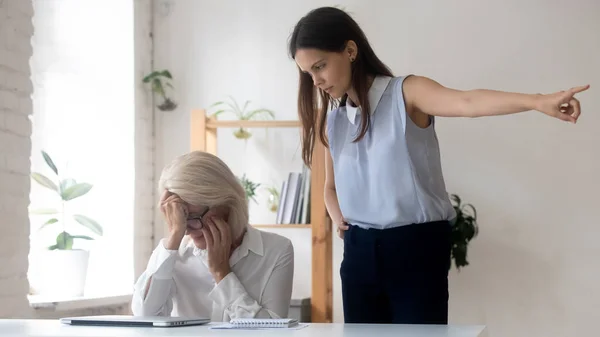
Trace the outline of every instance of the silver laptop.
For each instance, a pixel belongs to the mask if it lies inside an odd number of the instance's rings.
[[[116,315],[99,315],[97,316],[67,317],[59,319],[61,323],[72,325],[93,326],[116,326],[139,327],[175,327],[208,324],[210,322],[210,318],[198,317],[173,317],[151,316],[138,316]]]

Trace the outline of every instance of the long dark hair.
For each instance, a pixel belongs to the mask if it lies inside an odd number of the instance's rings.
[[[358,141],[363,138],[370,126],[370,120],[369,116],[370,104],[368,100],[369,78],[379,75],[393,76],[391,71],[376,55],[370,45],[366,36],[355,20],[342,10],[334,7],[321,7],[311,11],[300,20],[295,27],[289,41],[289,53],[291,57],[295,58],[297,50],[309,48],[332,52],[342,52],[346,48],[347,42],[351,40],[357,44],[357,55],[352,64],[351,84],[358,96],[362,111],[368,112],[361,114],[361,121],[360,132],[354,141]],[[313,86],[312,77],[308,74],[303,72],[299,69],[298,113],[303,127],[302,138],[302,157],[305,164],[310,167],[312,160],[312,154],[315,143],[315,130],[318,130],[320,140],[324,145],[328,146],[325,129],[327,110],[329,106],[337,106],[338,102],[325,92]],[[348,95],[344,95],[339,102],[339,106],[345,106]],[[315,98],[318,92],[319,99]]]

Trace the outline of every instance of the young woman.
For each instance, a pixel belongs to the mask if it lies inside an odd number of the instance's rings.
[[[448,273],[450,265],[450,221],[455,215],[445,185],[441,167],[439,148],[434,126],[436,117],[474,117],[510,114],[534,110],[574,124],[580,115],[580,103],[573,95],[588,89],[587,85],[547,95],[512,93],[488,90],[461,91],[447,88],[428,78],[419,76],[394,77],[388,67],[376,56],[362,30],[352,18],[340,9],[325,7],[311,11],[297,23],[289,42],[289,51],[300,71],[298,106],[303,129],[302,155],[306,164],[310,165],[316,136],[327,147],[326,164],[325,203],[328,211],[344,241],[344,256],[340,270],[345,321],[349,323],[382,323],[447,324],[448,308]],[[328,113],[328,106],[336,107]]]

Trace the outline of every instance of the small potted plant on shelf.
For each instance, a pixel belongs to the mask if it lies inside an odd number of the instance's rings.
[[[169,82],[173,79],[171,73],[167,70],[160,71],[153,71],[149,74],[144,77],[143,80],[144,83],[149,83],[153,92],[158,95],[162,98],[162,103],[156,106],[162,111],[171,111],[175,109],[178,105],[173,99],[169,98],[166,92],[166,87],[173,89],[173,85]]]
[[[269,211],[273,212],[277,212],[279,204],[279,197],[280,199],[279,190],[274,186],[270,186],[266,188],[269,194],[268,197],[268,207]]]
[[[257,203],[256,198],[256,192],[258,188],[260,185],[260,183],[256,183],[247,178],[247,177],[244,173],[241,178],[238,178],[240,183],[244,189],[247,201],[253,200],[256,204]]]
[[[44,261],[40,262],[39,283],[31,285],[37,294],[45,294],[69,296],[82,296],[85,284],[89,256],[89,252],[85,250],[74,248],[74,243],[78,240],[95,240],[91,236],[79,234],[72,234],[69,229],[74,225],[78,225],[92,234],[99,236],[103,236],[103,228],[93,219],[85,215],[71,213],[68,203],[87,194],[92,188],[91,184],[83,182],[77,182],[75,179],[61,176],[54,162],[46,152],[42,151],[43,160],[55,175],[52,179],[42,173],[36,172],[31,173],[32,180],[55,193],[56,199],[55,207],[49,207],[37,209],[30,209],[30,215],[43,216],[43,222],[39,230],[50,228],[58,229],[58,234],[53,244],[49,246],[40,258]],[[34,279],[32,283],[37,283]]]
[[[471,240],[478,235],[477,213],[475,207],[470,204],[462,204],[461,198],[455,194],[451,194],[451,201],[456,212],[456,216],[451,223],[452,227],[451,234],[451,239],[452,243],[451,250],[451,257],[454,261],[457,270],[468,265],[467,257],[468,245]]]
[[[213,104],[208,108],[216,108],[218,109],[209,115],[215,118],[224,113],[231,113],[240,120],[248,120],[271,119],[276,118],[272,110],[262,108],[251,110],[247,110],[251,101],[246,101],[241,107],[232,96],[228,96],[230,101],[220,101]],[[251,137],[253,135],[246,129],[241,127],[233,133],[236,138],[245,140]]]

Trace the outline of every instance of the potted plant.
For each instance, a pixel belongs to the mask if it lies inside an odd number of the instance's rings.
[[[456,268],[459,269],[468,265],[467,257],[468,245],[471,240],[478,234],[477,213],[475,207],[470,204],[462,204],[461,198],[455,194],[451,194],[451,201],[456,212],[456,216],[451,223],[451,239],[452,243],[451,250],[451,257],[454,261]]]
[[[244,189],[245,193],[246,199],[249,202],[250,199],[257,203],[256,198],[255,200],[256,192],[257,190],[260,185],[260,183],[255,183],[248,179],[244,173],[241,178],[238,178],[240,183]]]
[[[52,159],[46,152],[42,151],[43,160],[55,175],[51,178],[39,172],[32,172],[31,177],[35,182],[55,193],[58,208],[31,209],[30,214],[43,216],[44,221],[39,230],[50,228],[58,229],[58,234],[53,244],[48,247],[40,258],[44,261],[40,264],[40,283],[32,286],[38,294],[48,293],[52,295],[79,296],[83,294],[89,258],[89,252],[85,250],[74,248],[74,243],[78,240],[94,240],[90,236],[82,234],[72,234],[69,229],[75,224],[98,236],[103,236],[103,228],[93,219],[84,215],[69,212],[68,203],[87,194],[92,188],[91,183],[79,182],[72,178],[62,177]]]
[[[279,204],[279,197],[280,199],[279,190],[274,186],[270,186],[266,188],[269,194],[268,197],[268,209],[272,212],[277,212]]]
[[[262,109],[247,110],[251,101],[246,101],[242,107],[237,103],[233,97],[228,96],[231,102],[220,101],[213,104],[208,108],[218,108],[218,110],[209,115],[215,118],[224,113],[232,113],[240,120],[256,120],[261,118],[274,119],[274,114],[271,110],[260,108]],[[251,137],[252,135],[249,131],[242,127],[233,133],[236,138],[245,140]]]
[[[166,92],[165,87],[173,88],[173,85],[169,81],[173,79],[171,73],[167,70],[163,70],[161,71],[154,71],[144,77],[143,80],[144,83],[150,83],[151,87],[151,90],[162,98],[162,103],[156,106],[162,111],[171,111],[175,109],[178,105],[172,99],[167,96]]]

